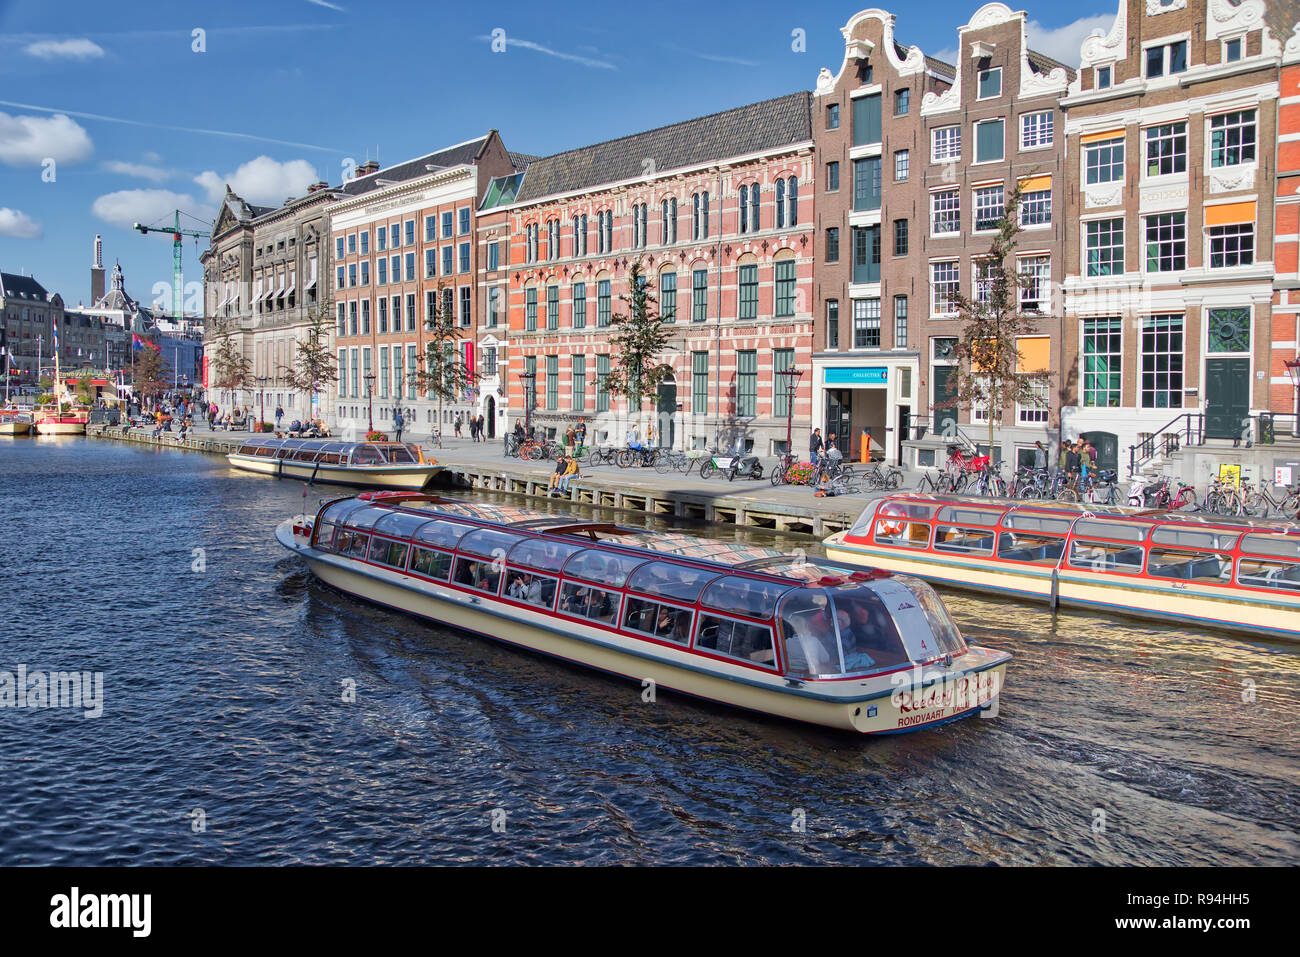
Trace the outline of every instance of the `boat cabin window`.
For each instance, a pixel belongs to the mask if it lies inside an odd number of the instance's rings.
[[[298,447],[296,444],[291,446],[286,444],[278,448],[276,452],[276,457],[282,459],[291,458],[293,454],[298,451]]]
[[[900,547],[924,549],[929,545],[931,526],[924,522],[911,522],[890,518],[881,518],[876,522],[874,542]]]
[[[351,451],[350,464],[357,466],[376,465],[383,464],[384,459],[378,449],[371,445],[363,444],[357,446]]]
[[[347,527],[369,529],[381,518],[391,513],[389,509],[367,505],[349,512],[342,522]]]
[[[1194,549],[1228,551],[1235,547],[1241,533],[1197,529],[1168,525],[1156,527],[1151,536],[1152,543]]]
[[[905,664],[909,658],[886,604],[874,589],[857,586],[833,589],[832,595],[837,627],[843,655],[845,673],[862,672]]]
[[[1300,561],[1300,536],[1262,533],[1252,533],[1244,536],[1241,542],[1241,551],[1251,554],[1289,559],[1294,562]]]
[[[351,557],[361,560],[365,560],[370,537],[367,533],[353,532],[349,536],[349,541],[347,545],[346,553]],[[343,552],[342,545],[339,552]]]
[[[1202,582],[1229,583],[1232,570],[1231,555],[1221,553],[1152,547],[1148,556],[1147,572],[1152,576]]]
[[[882,503],[878,500],[868,503],[857,519],[849,530],[849,534],[855,537],[866,537],[870,532],[877,511]]]
[[[750,623],[708,614],[701,614],[695,645],[697,649],[719,655],[756,663],[770,668],[775,666],[775,654],[772,633],[770,626]]]
[[[933,518],[935,513],[940,507],[939,503],[927,502],[895,501],[888,501],[881,504],[876,517],[883,518],[903,518],[921,521],[927,521]]]
[[[338,465],[340,462],[340,455],[336,452],[322,452],[317,459],[318,463],[324,465]]]
[[[262,449],[262,443],[251,443],[246,443],[239,448],[238,454],[249,455],[255,455]]]
[[[717,571],[690,567],[667,562],[650,562],[637,569],[630,577],[627,584],[628,589],[663,598],[693,604],[697,601],[705,585],[719,576]]]
[[[394,445],[381,448],[390,463],[397,464],[415,464],[416,460],[409,449],[404,445]]]
[[[482,561],[475,558],[458,557],[455,562],[454,582],[464,587],[495,594],[499,592],[501,576],[501,565],[495,561]]]
[[[1004,531],[999,535],[998,550],[998,557],[1002,559],[1023,562],[1033,562],[1054,565],[1058,562],[1063,552],[1064,536]]]
[[[560,606],[561,611],[572,616],[591,619],[612,626],[615,622],[620,600],[620,594],[572,582],[566,582],[563,587]]]
[[[1142,568],[1144,551],[1141,546],[1128,546],[1111,542],[1084,541],[1072,540],[1069,560],[1070,566],[1095,571],[1114,571],[1130,573],[1139,573]]]
[[[525,538],[513,547],[508,556],[508,561],[514,565],[558,574],[569,557],[577,552],[584,550],[583,546],[564,542],[535,538]]]
[[[443,552],[414,546],[410,569],[414,573],[439,581],[448,581],[452,564],[452,556]]]
[[[1293,591],[1300,591],[1300,564],[1275,560],[1266,560],[1249,557],[1244,557],[1238,562],[1237,583],[1243,586],[1283,589]]]
[[[1057,535],[1066,535],[1070,530],[1072,519],[1039,514],[1032,512],[1008,512],[1003,519],[1003,527],[1022,532],[1033,532]]]
[[[405,569],[409,547],[408,543],[374,537],[370,555],[370,561],[398,569]]]
[[[558,584],[558,580],[552,577],[514,569],[510,569],[507,574],[507,596],[518,601],[549,609],[554,607]]]
[[[948,505],[940,509],[936,517],[936,522],[949,523],[960,525],[981,525],[991,527],[996,526],[1004,513],[1005,509],[983,509],[954,505]]]
[[[256,450],[256,455],[262,457],[275,457],[277,450],[277,446],[262,446]]]
[[[685,645],[691,638],[692,615],[691,610],[660,603],[641,598],[629,597],[623,621],[623,628]]]
[[[578,578],[612,587],[621,587],[633,569],[647,560],[641,556],[632,556],[589,549],[585,549],[571,557],[564,566],[564,576]]]
[[[317,450],[313,449],[298,449],[290,458],[294,461],[313,462],[318,454]]]
[[[337,526],[331,522],[323,522],[317,521],[314,526],[314,544],[316,548],[327,550],[332,549],[335,532]]]
[[[794,586],[787,582],[774,582],[735,576],[730,576],[718,580],[709,585],[702,596],[701,603],[707,608],[727,613],[762,619],[771,619],[774,615],[778,600]]]
[[[876,581],[871,587],[886,603],[904,641],[905,646],[909,645],[908,635],[922,631],[918,622],[914,622],[910,605],[915,603],[922,613],[931,636],[943,654],[962,655],[968,651],[968,646],[954,621],[930,584],[917,577],[900,575],[890,580]],[[924,655],[926,642],[922,640],[918,644],[919,651]],[[912,660],[921,660],[913,653]]]
[[[844,666],[837,635],[834,609],[830,607],[830,599],[824,589],[800,588],[794,590],[781,601],[779,618],[785,649],[785,659],[790,672],[812,677],[842,674]]]
[[[934,550],[978,554],[991,554],[993,546],[994,534],[992,530],[948,525],[938,525],[935,530]]]
[[[1074,526],[1074,535],[1081,537],[1098,537],[1139,543],[1145,540],[1148,526],[1121,520],[1089,519],[1079,519]]]
[[[521,535],[489,529],[479,529],[461,538],[457,550],[462,553],[495,560],[499,565],[504,563],[506,555],[514,545],[523,539]]]
[[[427,516],[397,511],[392,511],[375,522],[373,528],[374,532],[401,538],[411,538],[418,529],[428,521]]]
[[[438,519],[428,522],[417,530],[413,537],[418,542],[444,547],[449,549],[454,548],[460,539],[474,528],[472,526]]]

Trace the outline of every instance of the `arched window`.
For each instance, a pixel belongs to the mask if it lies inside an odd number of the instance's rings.
[[[785,191],[786,181],[782,177],[776,180],[775,188],[776,210],[776,229],[784,228],[785,222]]]
[[[798,178],[792,175],[789,179],[788,184],[787,201],[789,205],[788,214],[788,223],[790,227],[798,226]]]
[[[749,207],[748,200],[749,190],[748,186],[741,186],[739,194],[739,229],[740,233],[744,233],[749,232],[748,219],[748,213]]]
[[[756,182],[750,187],[750,221],[751,231],[756,233],[760,228],[760,185]]]

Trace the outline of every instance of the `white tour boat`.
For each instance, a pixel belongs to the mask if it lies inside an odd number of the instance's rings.
[[[425,458],[419,446],[392,442],[348,442],[326,439],[283,439],[272,436],[252,437],[227,458],[232,466],[248,471],[319,482],[411,491],[421,491],[441,468],[436,462]]]
[[[344,593],[419,617],[644,683],[765,714],[869,734],[897,733],[940,724],[992,708],[1002,687],[1010,654],[968,645],[930,586],[915,577],[857,570],[832,562],[800,560],[769,549],[540,515],[517,508],[451,502],[415,494],[373,492],[325,503],[316,515],[286,520],[275,531],[281,544],[303,557],[316,577]]]

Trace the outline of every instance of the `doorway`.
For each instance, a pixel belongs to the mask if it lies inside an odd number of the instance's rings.
[[[1206,436],[1210,438],[1240,438],[1247,427],[1249,414],[1250,358],[1208,358],[1206,362]]]
[[[845,457],[850,456],[848,451],[852,438],[852,390],[828,390],[827,395],[826,416],[824,434],[827,441],[833,436]]]
[[[933,368],[933,400],[932,405],[933,433],[948,440],[955,440],[957,436],[958,409],[954,400],[957,394],[957,366],[941,365],[935,364]]]
[[[487,438],[495,438],[495,400],[493,396],[487,396],[485,422]]]
[[[673,448],[675,444],[675,415],[677,407],[677,388],[675,380],[669,380],[660,384],[656,409],[657,415],[656,433],[659,447],[664,448]]]

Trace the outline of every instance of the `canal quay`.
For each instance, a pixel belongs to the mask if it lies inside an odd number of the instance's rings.
[[[0,708],[0,745],[16,772],[6,776],[0,823],[0,857],[11,864],[824,863],[859,864],[1290,864],[1300,851],[1300,661],[1297,647],[1042,608],[943,591],[943,600],[968,638],[1014,654],[998,713],[896,737],[864,738],[752,715],[664,692],[648,703],[635,683],[572,667],[348,598],[318,583],[273,537],[274,526],[336,492],[235,471],[220,456],[82,437],[41,437],[0,443],[0,500],[6,520],[6,568],[20,592],[0,634],[6,669],[102,673],[100,716],[69,708]],[[548,513],[608,517],[657,529],[681,527],[722,540],[817,550],[810,536],[538,499],[530,504]],[[520,503],[520,496],[476,488],[459,493],[473,501]]]

